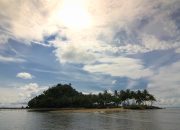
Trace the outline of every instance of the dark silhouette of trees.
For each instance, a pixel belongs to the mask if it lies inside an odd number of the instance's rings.
[[[150,94],[148,98],[148,101],[150,101],[152,107],[153,103],[153,102],[157,101],[156,100],[154,96]]]
[[[154,101],[156,101],[155,97],[152,95],[146,90],[140,91],[141,90],[133,91],[129,90],[131,89],[117,91],[115,89],[114,93],[110,93],[106,90],[102,93],[96,94],[98,95],[92,94],[84,94],[75,90],[76,89],[72,88],[71,84],[58,84],[55,86],[51,87],[40,95],[35,97],[28,102],[28,107],[31,108],[77,108],[81,107],[88,108],[98,108],[115,107],[124,106],[139,105],[137,106],[143,105],[147,106],[147,102],[151,107]]]
[[[140,105],[143,103],[143,95],[139,89],[135,94],[135,99],[137,104]]]

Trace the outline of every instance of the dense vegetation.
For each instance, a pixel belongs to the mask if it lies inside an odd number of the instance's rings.
[[[80,92],[77,91],[71,87],[71,84],[56,84],[58,85],[52,87],[45,91],[40,95],[35,97],[28,102],[28,107],[31,108],[77,108],[81,107],[88,108],[98,108],[115,107],[122,106],[126,107],[133,106],[131,107],[144,106],[152,106],[152,103],[156,100],[153,95],[149,94],[150,93],[146,90],[140,91],[141,90],[133,91],[132,91],[128,89],[119,91],[115,90],[113,94],[107,92],[107,90],[106,90],[102,93],[96,94],[98,95],[92,94],[84,94]]]

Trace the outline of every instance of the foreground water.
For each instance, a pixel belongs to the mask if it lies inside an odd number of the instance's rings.
[[[29,112],[26,110],[0,110],[0,130],[180,130],[180,109],[165,109],[161,110],[150,110],[126,111],[115,113],[73,113],[53,112]]]

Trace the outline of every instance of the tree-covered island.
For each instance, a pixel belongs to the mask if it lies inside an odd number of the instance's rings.
[[[128,90],[130,89],[125,90],[121,90],[119,91],[115,90],[113,94],[108,92],[106,89],[103,93],[95,94],[84,94],[81,92],[76,91],[74,88],[72,88],[71,84],[58,84],[55,86],[51,87],[38,96],[35,97],[28,102],[28,108],[116,108],[120,107],[132,109],[150,109],[159,108],[157,107],[152,106],[154,101],[156,101],[155,97],[146,90],[140,91],[141,90],[134,91]]]

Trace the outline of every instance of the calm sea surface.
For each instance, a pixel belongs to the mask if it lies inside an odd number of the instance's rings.
[[[164,109],[162,110],[156,110],[134,111],[130,111],[115,113],[72,113],[52,112],[29,112],[26,110],[0,110],[0,130],[180,130],[180,109]]]

